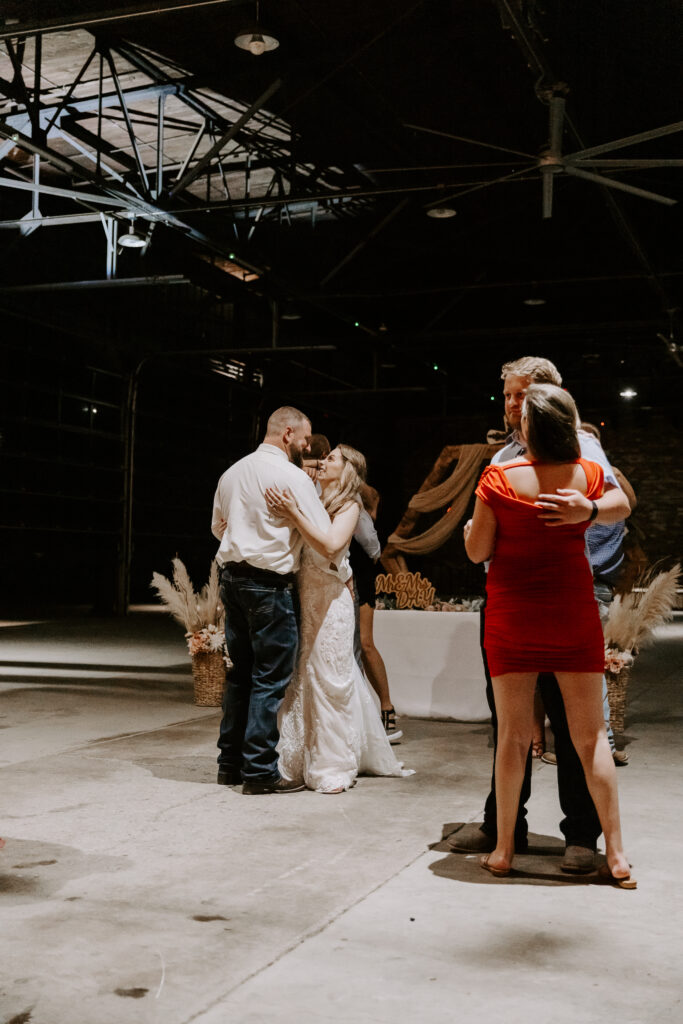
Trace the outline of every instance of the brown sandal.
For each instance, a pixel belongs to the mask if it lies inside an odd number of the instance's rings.
[[[481,867],[489,872],[496,877],[506,877],[510,875],[512,870],[510,867],[506,868],[499,868],[492,866],[489,862],[490,854],[487,854],[479,859],[479,863]]]
[[[601,865],[598,871],[598,878],[602,881],[622,889],[633,890],[637,888],[637,881],[630,876],[618,877],[612,874],[606,863]]]

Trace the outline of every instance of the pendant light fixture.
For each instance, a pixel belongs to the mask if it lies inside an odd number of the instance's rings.
[[[260,22],[259,9],[259,4],[257,0],[256,7],[256,20],[243,26],[235,38],[234,43],[238,48],[246,50],[255,56],[259,56],[266,52],[274,50],[279,47],[279,39],[265,31]]]
[[[135,231],[135,221],[132,217],[128,232],[119,236],[118,240],[118,244],[125,248],[143,248],[146,244],[146,238]]]

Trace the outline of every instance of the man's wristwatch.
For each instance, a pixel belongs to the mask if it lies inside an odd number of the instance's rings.
[[[596,501],[591,501],[592,509],[589,517],[587,522],[592,522],[598,517],[599,511]]]

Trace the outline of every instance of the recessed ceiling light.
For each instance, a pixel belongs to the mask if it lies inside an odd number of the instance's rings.
[[[620,392],[620,397],[628,399],[632,398],[637,397],[637,392],[633,389],[629,387],[621,391]]]
[[[457,211],[450,207],[433,207],[427,210],[427,216],[434,219],[448,219],[456,216]]]
[[[531,307],[536,306],[541,306],[546,304],[546,300],[540,297],[528,297],[523,300],[523,304]]]

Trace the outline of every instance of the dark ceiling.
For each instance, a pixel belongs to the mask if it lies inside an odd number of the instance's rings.
[[[681,212],[683,208],[683,111],[681,101],[683,8],[678,0],[641,4],[604,0],[578,5],[572,0],[371,0],[272,0],[259,6],[260,21],[280,42],[278,50],[256,57],[235,47],[232,40],[256,5],[240,3],[80,3],[4,3],[5,31],[16,54],[33,29],[64,39],[65,70],[75,76],[85,56],[67,48],[68,32],[88,33],[89,45],[118,47],[127,41],[174,62],[193,76],[193,88],[233,99],[247,109],[277,81],[243,150],[251,153],[250,174],[276,168],[279,182],[264,199],[265,181],[224,194],[198,189],[154,197],[157,210],[182,219],[182,231],[161,216],[145,251],[120,256],[118,278],[178,275],[246,310],[235,345],[334,344],[335,351],[311,351],[309,358],[332,402],[401,394],[398,389],[419,388],[424,412],[476,407],[491,391],[500,361],[530,352],[553,357],[588,402],[632,384],[648,404],[677,405],[681,360]],[[0,232],[5,306],[29,301],[21,286],[105,277],[102,228],[93,223]],[[34,147],[6,152],[0,174],[30,181]],[[53,165],[49,184],[106,191],[107,182]],[[605,150],[579,163],[564,156],[674,124],[679,129]],[[240,282],[200,258],[226,259],[231,252],[239,267],[256,270],[258,280]],[[30,195],[4,189],[2,218],[20,217],[30,207]],[[585,175],[600,175],[673,201],[675,206],[599,183]],[[290,137],[277,154],[262,143],[275,117]],[[276,383],[296,397],[295,378],[279,359]],[[69,199],[50,196],[41,201],[52,215],[74,208]],[[4,91],[20,109],[22,97],[5,75]],[[455,216],[427,217],[434,207],[453,209]],[[282,320],[292,302],[302,317]],[[232,172],[244,176],[244,159]]]

